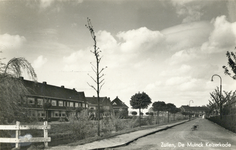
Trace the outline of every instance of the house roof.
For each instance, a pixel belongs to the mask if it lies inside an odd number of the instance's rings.
[[[183,105],[179,108],[184,109],[184,111],[204,111],[208,110],[208,108],[204,106],[202,107],[199,106],[191,107],[187,105]]]
[[[24,80],[21,76],[21,79],[23,83],[28,90],[30,94],[30,95],[35,96],[46,97],[51,98],[62,99],[69,100],[82,101],[86,101],[84,92],[78,92],[74,89],[70,89],[63,87],[65,86],[57,87],[59,86],[50,85],[45,82],[41,83],[27,80]]]
[[[112,106],[115,107],[113,106],[124,107],[129,108],[125,103],[118,98],[118,95],[111,103]]]
[[[109,97],[100,97],[99,96],[100,104],[105,105],[110,105],[111,102]],[[93,104],[96,105],[98,104],[97,97],[93,97],[95,96],[91,97],[86,97],[87,103]]]

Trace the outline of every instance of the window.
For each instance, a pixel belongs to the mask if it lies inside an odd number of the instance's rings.
[[[59,101],[59,106],[63,106],[63,101]]]
[[[71,106],[70,105],[70,102],[67,102],[67,107]]]
[[[83,102],[82,107],[85,107],[85,104]]]
[[[43,105],[43,99],[39,98],[37,100],[37,104],[41,106]]]
[[[65,113],[66,112],[61,112],[61,116],[64,116],[62,117],[66,116]]]
[[[106,110],[109,110],[111,108],[108,106],[104,106],[102,107]]]
[[[35,99],[30,97],[28,97],[28,104],[35,104]]]
[[[59,117],[59,111],[55,111],[54,113],[54,117]]]
[[[38,111],[38,117],[44,117],[45,115],[44,111]]]
[[[70,107],[74,107],[74,103],[72,102],[70,102]]]
[[[75,103],[75,107],[79,107],[78,103]]]
[[[57,103],[56,105],[57,101],[56,100],[52,100],[51,102],[52,106],[57,106]]]

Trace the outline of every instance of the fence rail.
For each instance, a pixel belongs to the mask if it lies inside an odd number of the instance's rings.
[[[44,142],[45,147],[48,147],[48,142],[52,141],[51,140],[51,137],[48,137],[48,129],[51,129],[51,127],[46,120],[44,123],[44,125],[20,125],[20,121],[19,123],[17,120],[16,125],[0,125],[0,130],[14,130],[16,131],[16,135],[15,138],[0,138],[0,143],[16,143],[15,148],[19,148],[20,146],[19,142],[20,143],[24,143],[37,142]],[[20,137],[20,131],[23,130],[32,130],[30,129],[34,129],[43,130],[44,132],[44,137]]]

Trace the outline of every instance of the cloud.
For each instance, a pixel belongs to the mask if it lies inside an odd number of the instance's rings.
[[[72,2],[74,4],[78,4],[83,2],[83,0],[75,0],[71,1],[65,0],[40,0],[40,7],[44,9],[51,6],[53,3],[58,2]]]
[[[146,28],[147,27],[143,27],[136,30],[131,30],[124,32],[120,32],[116,35],[119,39],[125,41],[121,43],[121,51],[129,53],[134,52],[144,51],[146,52],[148,51],[158,44],[159,44],[164,41],[164,37],[163,34],[158,31],[152,31]]]
[[[41,55],[38,57],[36,58],[38,59],[34,60],[33,65],[32,63],[33,68],[37,69],[42,67],[47,61],[47,58],[43,58],[45,57]]]
[[[212,21],[213,26],[214,24],[214,29],[211,33],[208,41],[202,44],[201,49],[203,51],[207,53],[215,53],[219,52],[226,51],[236,45],[236,21],[235,23],[231,23],[227,21],[225,16],[221,16]]]
[[[203,0],[171,0],[171,2],[176,8],[176,12],[180,17],[184,17],[183,21],[181,22],[185,23],[199,21],[203,15],[203,12],[201,11],[204,6],[209,5],[211,2]]]
[[[227,4],[228,10],[228,12],[229,18],[231,22],[235,22],[236,20],[236,1],[234,0],[228,0]]]
[[[194,48],[192,48],[183,50],[177,52],[173,55],[171,57],[168,61],[170,61],[171,66],[172,65],[177,64],[186,63],[192,60],[196,60],[196,59],[200,58],[199,53],[196,52],[198,51]]]
[[[22,46],[25,41],[26,43],[26,38],[23,36],[16,35],[12,35],[5,33],[7,34],[0,35],[0,48],[1,48],[0,50],[9,49],[14,49],[18,48]]]
[[[213,25],[211,23],[203,21],[199,22],[196,22],[183,24],[172,27],[161,31],[161,32],[165,37],[165,43],[168,49],[169,50],[174,51],[178,51],[191,48],[198,47],[208,40],[208,38],[213,29]]]

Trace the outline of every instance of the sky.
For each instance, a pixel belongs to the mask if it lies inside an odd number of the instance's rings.
[[[236,0],[230,0],[117,0],[19,0],[0,0],[0,57],[4,63],[15,57],[23,57],[31,63],[37,74],[38,82],[46,81],[50,85],[59,86],[63,85],[67,88],[74,88],[78,91],[84,91],[86,97],[96,96],[96,91],[87,84],[95,85],[90,76],[96,77],[90,64],[96,65],[95,57],[91,52],[94,44],[89,31],[86,27],[88,17],[90,18],[97,38],[97,45],[100,49],[102,57],[100,67],[107,67],[104,71],[104,85],[101,90],[100,96],[106,96],[113,100],[117,96],[131,108],[130,103],[131,96],[139,92],[146,92],[153,102],[162,101],[175,104],[178,108],[182,105],[201,106],[208,104],[210,94],[220,83],[220,79],[215,75],[213,83],[210,78],[216,73],[222,77],[223,91],[236,91],[236,81],[224,74],[223,66],[227,66],[226,51],[235,51],[236,41]]]

